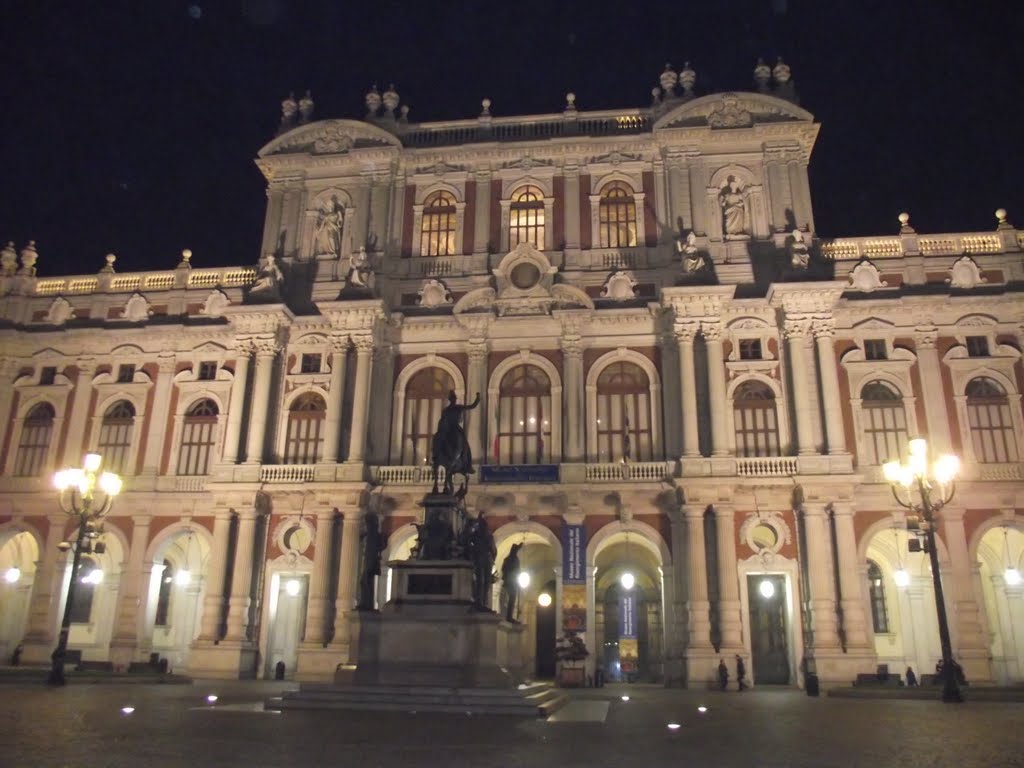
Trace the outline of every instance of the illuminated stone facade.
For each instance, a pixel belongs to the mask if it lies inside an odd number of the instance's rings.
[[[408,557],[428,480],[429,438],[449,388],[465,403],[482,396],[465,426],[478,468],[467,497],[469,513],[486,512],[502,559],[516,542],[531,580],[521,603],[531,669],[548,672],[556,627],[585,615],[588,669],[619,675],[621,575],[634,575],[638,678],[700,687],[712,679],[719,659],[743,655],[754,682],[803,685],[802,661],[812,654],[823,685],[845,683],[881,664],[929,673],[940,656],[927,558],[908,551],[908,532],[879,467],[919,434],[963,459],[962,477],[937,529],[955,653],[972,681],[1024,681],[1024,588],[1006,578],[1024,554],[1024,491],[1022,237],[1000,210],[993,231],[923,235],[903,215],[894,234],[823,240],[815,229],[807,167],[819,127],[779,79],[776,89],[694,97],[686,72],[648,109],[583,113],[570,97],[562,113],[478,119],[408,124],[394,92],[368,95],[366,120],[299,120],[287,107],[281,134],[258,153],[269,189],[261,256],[257,268],[207,268],[187,253],[172,271],[115,272],[113,258],[95,275],[37,278],[34,248],[3,253],[0,411],[6,415],[0,454],[0,652],[24,644],[23,662],[45,662],[54,645],[70,568],[57,544],[72,535],[47,480],[53,470],[98,450],[126,481],[104,527],[105,554],[90,556],[103,581],[84,589],[70,643],[87,659],[123,667],[159,652],[175,670],[208,676],[272,676],[278,660],[299,679],[328,679],[349,656],[364,515],[379,516],[386,539],[385,561]],[[562,536],[567,525],[583,525],[586,584],[562,591]],[[389,598],[387,565],[376,586],[378,604]]]

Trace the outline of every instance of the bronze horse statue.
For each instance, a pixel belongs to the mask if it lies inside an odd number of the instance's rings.
[[[480,399],[479,392],[471,405],[462,405],[457,403],[457,397],[454,391],[450,391],[448,397],[449,403],[443,410],[438,423],[437,430],[432,440],[433,493],[438,493],[439,467],[446,469],[441,493],[452,494],[454,489],[453,475],[460,474],[466,476],[468,483],[468,475],[474,473],[471,451],[463,427],[462,422],[465,412],[476,408]]]

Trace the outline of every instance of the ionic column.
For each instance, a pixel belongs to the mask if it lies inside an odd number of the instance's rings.
[[[326,646],[329,638],[326,622],[328,611],[328,592],[331,576],[331,532],[333,520],[333,509],[321,509],[317,512],[314,548],[314,566],[311,576],[307,604],[305,643],[309,645],[319,645]]]
[[[853,510],[849,503],[832,503],[836,532],[838,567],[845,638],[848,649],[864,649],[871,646],[862,596],[862,579],[858,559]]]
[[[742,623],[736,552],[736,538],[734,524],[734,509],[728,505],[715,505],[717,550],[719,570],[719,619],[722,645],[728,649],[738,649],[742,647]]]
[[[809,387],[809,370],[806,352],[806,342],[810,327],[810,322],[803,318],[786,318],[784,325],[784,331],[788,344],[787,348],[790,356],[793,387],[793,407],[796,418],[798,454],[803,455],[816,453],[813,438],[811,403]]]
[[[671,235],[674,231],[674,225],[671,219],[668,204],[668,187],[665,163],[660,159],[655,159],[653,163],[655,187],[654,188],[655,206],[658,230],[657,234],[658,242],[671,242]]]
[[[829,455],[847,454],[845,431],[833,340],[835,325],[834,318],[816,320],[813,327],[821,376],[822,393],[824,398],[825,432]]]
[[[915,329],[915,344],[927,424],[927,432],[929,443],[936,456],[951,452],[950,417],[951,409],[948,405],[942,382],[942,367],[936,346],[938,331],[934,326],[922,326]]]
[[[471,338],[468,346],[469,360],[465,398],[467,403],[471,403],[476,394],[480,392],[482,400],[479,407],[465,413],[465,429],[474,461],[478,464],[483,463],[486,450],[485,448],[486,438],[485,434],[487,407],[486,397],[487,391],[487,366],[489,346],[485,338]]]
[[[373,339],[368,335],[353,339],[357,350],[356,373],[352,412],[350,442],[347,462],[360,463],[364,460],[366,445],[370,390],[372,371]]]
[[[252,399],[252,404],[249,422],[249,438],[247,442],[247,464],[261,463],[264,459],[265,451],[264,446],[270,407],[270,396],[274,363],[279,349],[275,339],[256,339],[255,344],[256,363]]]
[[[251,585],[255,536],[256,511],[248,508],[240,513],[232,575],[232,584],[228,607],[227,629],[225,640],[233,642],[245,642],[248,638],[247,634],[249,609],[251,602]]]
[[[696,507],[684,507],[687,526],[687,564],[688,586],[687,592],[689,649],[709,649],[711,645],[710,638],[710,604],[708,594],[704,528],[704,509]]]
[[[697,398],[694,353],[694,339],[699,326],[696,321],[677,321],[674,326],[674,330],[679,352],[679,366],[681,387],[683,448],[683,457],[700,457],[698,418],[698,402]]]
[[[336,463],[339,458],[342,414],[344,405],[344,397],[348,340],[348,336],[338,335],[331,338],[331,370],[326,417],[324,427],[324,447],[323,462],[328,463]]]
[[[814,647],[819,650],[839,650],[836,615],[836,604],[830,554],[831,542],[824,505],[807,503],[804,507],[803,515],[807,547],[806,555],[814,637]]]
[[[577,334],[562,337],[561,341],[565,381],[565,417],[567,462],[584,462],[584,450],[583,433],[584,421],[582,396],[583,388],[583,351],[581,337]]]
[[[350,641],[349,615],[355,606],[355,595],[359,564],[359,549],[361,510],[357,508],[342,510],[343,519],[336,605],[333,643],[347,645]]]
[[[726,386],[723,343],[721,338],[722,324],[718,321],[703,321],[700,326],[707,345],[709,394],[712,434],[712,456],[726,456],[730,454],[729,438],[726,429]]]
[[[220,639],[220,628],[224,598],[225,581],[232,514],[228,509],[218,509],[215,514],[214,525],[212,533],[212,548],[205,576],[206,587],[202,614],[200,635],[198,641],[212,643]]]
[[[89,415],[89,404],[92,391],[92,380],[96,365],[94,360],[82,358],[76,362],[78,372],[71,403],[66,443],[64,447],[62,466],[80,466],[83,458],[85,426]]]
[[[127,566],[120,576],[120,580],[111,647],[119,646],[129,653],[134,651],[140,636],[140,617],[145,615],[145,600],[148,595],[148,582],[143,585],[144,573],[143,564],[148,543],[151,517],[147,515],[132,516],[133,526]]]
[[[149,411],[145,433],[142,475],[153,478],[160,474],[165,439],[172,423],[172,415],[170,411],[170,401],[173,388],[173,379],[177,361],[172,353],[164,353],[157,359],[158,373],[153,392],[153,404]]]
[[[58,604],[61,593],[64,571],[59,565],[64,559],[57,545],[63,541],[68,519],[63,515],[59,518],[51,517],[44,547],[36,564],[36,570],[30,600],[26,635],[24,641],[26,645],[33,644],[46,645],[54,641],[54,629],[59,623],[63,606]]]
[[[230,399],[228,404],[223,462],[232,464],[236,463],[239,455],[241,428],[244,412],[244,402],[248,376],[251,348],[247,342],[240,342],[236,348],[236,356],[235,369],[230,394]]]

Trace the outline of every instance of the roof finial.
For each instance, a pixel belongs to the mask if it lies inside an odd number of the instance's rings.
[[[299,100],[298,107],[300,115],[300,123],[304,124],[309,122],[313,114],[315,104],[311,96],[311,90],[306,90],[305,95]]]
[[[910,215],[906,212],[901,212],[898,217],[901,226],[900,230],[900,234],[912,234],[916,232],[914,228],[910,226]]]
[[[387,117],[393,117],[395,109],[398,107],[400,100],[399,94],[397,92],[393,83],[392,83],[384,94],[382,98]]]
[[[1014,227],[1008,220],[1008,214],[1005,208],[1000,208],[995,211],[995,215],[997,220],[997,229],[1010,229]]]
[[[659,78],[660,85],[664,92],[666,98],[671,98],[674,94],[675,87],[679,79],[679,77],[672,67],[670,63],[666,63],[665,68]]]
[[[689,61],[686,61],[683,69],[679,74],[679,81],[684,91],[684,98],[692,97],[692,91],[694,87],[697,77],[696,73],[691,66]]]
[[[759,57],[754,70],[754,79],[758,92],[765,93],[769,91],[768,84],[772,74],[772,70],[765,62],[763,58]]]
[[[291,129],[295,124],[296,116],[299,106],[294,98],[294,94],[290,92],[287,98],[281,102],[281,119],[278,132],[283,133]]]
[[[371,119],[377,116],[381,106],[382,100],[375,82],[365,96],[365,103],[367,110],[366,118]]]

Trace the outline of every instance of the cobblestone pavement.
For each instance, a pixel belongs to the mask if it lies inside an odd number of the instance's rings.
[[[759,690],[742,693],[704,693],[637,686],[615,686],[576,695],[610,702],[604,722],[551,722],[457,715],[351,712],[262,713],[258,704],[281,689],[268,684],[219,682],[180,686],[140,685],[78,685],[56,690],[38,686],[7,685],[0,689],[0,764],[3,768],[83,766],[93,768],[235,767],[355,766],[359,768],[429,766],[508,768],[599,766],[830,766],[883,768],[1024,766],[1024,705],[982,702],[945,706],[942,702],[812,699],[794,691]],[[220,696],[214,707],[204,701],[211,692]],[[581,706],[580,711],[604,711],[604,707]],[[125,705],[136,708],[130,715],[120,712]]]

